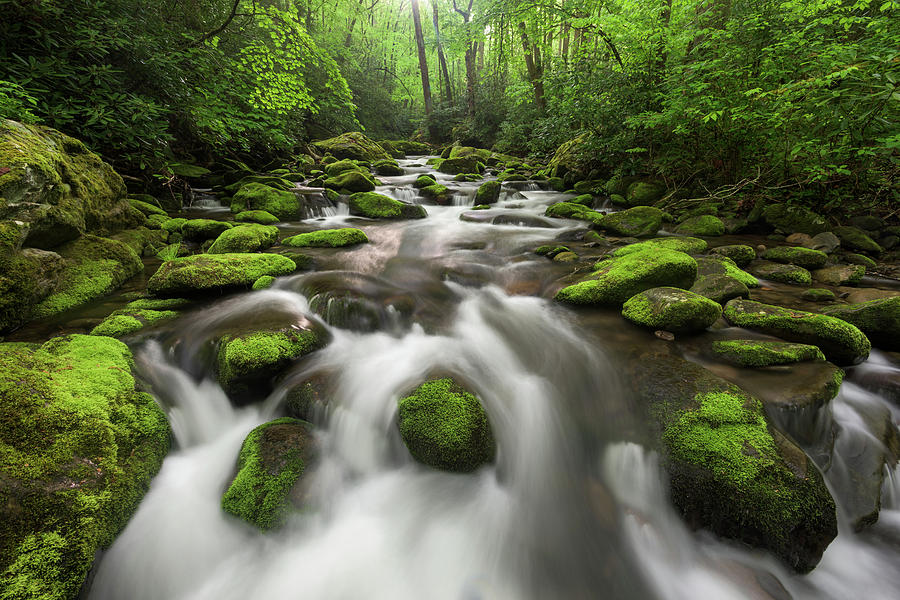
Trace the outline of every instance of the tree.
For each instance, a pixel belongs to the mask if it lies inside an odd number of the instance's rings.
[[[418,0],[412,0],[411,2],[415,33],[419,62],[425,107],[425,112],[426,116],[431,114],[432,110],[432,100],[427,60],[420,18]]]

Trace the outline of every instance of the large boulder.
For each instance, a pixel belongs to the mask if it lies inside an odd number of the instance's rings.
[[[362,230],[354,228],[340,228],[314,231],[293,236],[282,240],[283,245],[295,247],[324,247],[333,248],[344,247],[364,243],[368,243],[368,238]]]
[[[811,274],[812,278],[819,282],[829,285],[838,286],[844,286],[857,285],[866,274],[866,267],[862,265],[834,265],[815,270]]]
[[[42,345],[14,343],[0,344],[0,502],[3,516],[0,520],[0,590],[5,598],[76,598],[98,552],[109,546],[133,513],[168,451],[170,431],[164,414],[150,395],[136,391],[131,353],[124,343],[109,337],[75,335],[52,339]]]
[[[711,237],[724,235],[725,231],[725,226],[721,219],[712,215],[699,215],[701,216],[690,217],[678,225],[674,232],[682,235]]]
[[[843,320],[857,327],[877,346],[886,350],[895,351],[900,350],[900,295],[888,298],[873,300],[859,303],[834,306],[822,309],[823,314]]]
[[[613,252],[613,256],[622,256],[647,249],[662,248],[664,249],[675,250],[689,254],[698,254],[704,252],[707,247],[707,242],[698,238],[682,236],[669,236],[649,240],[624,246],[617,249]]]
[[[314,142],[314,146],[322,153],[329,153],[339,159],[347,159],[371,162],[392,157],[377,143],[370,139],[360,132],[349,132],[335,137],[320,141]]]
[[[827,231],[829,227],[824,217],[802,206],[783,204],[772,204],[765,207],[762,211],[762,216],[766,223],[785,234],[800,233],[815,235]]]
[[[228,222],[211,219],[200,218],[187,220],[181,224],[180,230],[186,240],[197,241],[214,240],[225,231],[232,228],[233,224]]]
[[[867,358],[871,348],[870,341],[857,327],[837,318],[819,314],[794,310],[747,300],[736,299],[727,303],[723,314],[727,321],[733,325],[754,330],[790,341],[814,345],[820,348],[828,360],[840,365],[851,365],[861,362]]]
[[[755,264],[751,265],[750,269],[752,273],[760,278],[792,285],[804,286],[808,286],[812,284],[812,277],[809,271],[801,267],[794,265],[762,261]]]
[[[837,532],[835,504],[815,466],[800,449],[768,424],[759,400],[700,366],[671,355],[649,354],[634,362],[636,394],[647,409],[647,417],[662,449],[670,480],[672,501],[690,525],[770,551],[798,572],[806,572],[814,567]]]
[[[438,167],[438,171],[448,174],[454,175],[462,173],[482,173],[484,170],[484,166],[474,154],[466,157],[450,158],[443,160]]]
[[[556,218],[566,218],[582,220],[586,221],[595,225],[600,225],[605,216],[601,213],[578,203],[565,201],[553,204],[547,207],[545,211],[545,216]]]
[[[666,286],[682,288],[689,288],[694,282],[697,272],[697,262],[687,254],[672,250],[659,248],[645,250],[598,262],[595,266],[595,272],[580,282],[561,289],[555,296],[556,300],[568,303],[586,305],[602,305],[619,306],[634,295],[652,288]]]
[[[658,182],[641,180],[632,182],[627,188],[623,197],[625,201],[618,204],[628,207],[645,206],[651,206],[664,197],[666,190],[664,185]]]
[[[410,204],[374,192],[354,193],[349,200],[350,214],[370,218],[393,219],[410,219],[423,218],[427,216],[425,209],[420,205]]]
[[[663,330],[675,333],[693,333],[705,330],[718,320],[722,312],[721,305],[701,295],[682,289],[670,287],[656,287],[639,293],[633,296],[624,303],[622,313],[623,317],[635,324],[655,330]]]
[[[818,269],[823,267],[828,259],[828,255],[823,252],[802,247],[783,246],[771,248],[763,252],[761,258],[771,261],[786,264],[793,264],[808,269]]]
[[[730,245],[715,247],[710,250],[711,253],[723,256],[729,258],[739,267],[744,267],[757,258],[756,250],[752,246],[740,244],[735,245]]]
[[[648,237],[656,234],[660,230],[665,213],[657,208],[646,206],[640,206],[605,215],[599,224],[600,228],[611,232],[616,235],[627,237]]]
[[[277,227],[271,225],[249,224],[244,224],[224,231],[217,237],[207,251],[210,254],[241,253],[256,252],[270,247],[277,242],[279,231]]]
[[[324,186],[329,189],[337,191],[341,193],[349,193],[368,192],[376,189],[376,182],[372,176],[367,172],[356,170],[347,170],[333,177],[330,177],[324,181]]]
[[[277,217],[284,222],[299,219],[302,206],[300,196],[292,191],[284,190],[260,183],[249,183],[242,186],[234,195],[231,200],[231,212],[236,213],[253,210],[265,211]]]
[[[450,377],[424,382],[409,395],[399,400],[398,424],[401,436],[412,456],[418,461],[437,469],[460,472],[468,472],[493,461],[496,453],[496,445],[488,417],[478,398],[471,394]]]
[[[847,249],[870,253],[875,255],[880,254],[883,250],[880,245],[871,238],[866,231],[855,227],[847,226],[833,228],[833,233],[837,235],[841,242],[841,246]]]
[[[302,507],[302,495],[297,489],[297,484],[315,458],[317,451],[316,441],[309,424],[296,419],[286,417],[262,424],[250,432],[243,442],[237,461],[237,471],[222,498],[223,510],[265,531],[281,526],[290,513]]]
[[[36,249],[22,249],[21,246],[27,233],[27,226],[9,221],[0,222],[0,333],[23,324],[30,317],[34,305],[41,301],[57,287],[64,264],[63,258],[55,252]]]
[[[562,178],[570,185],[575,182],[586,178],[588,174],[589,153],[585,152],[585,145],[588,140],[588,134],[583,134],[560,145],[556,152],[547,165],[547,171],[550,176]]]
[[[164,262],[148,282],[148,291],[155,295],[166,296],[194,295],[205,293],[217,294],[238,289],[249,289],[257,279],[265,275],[276,276],[289,274],[297,269],[294,260],[277,254],[256,254],[234,253],[232,254],[209,254],[184,257]]]
[[[122,178],[106,163],[79,141],[53,129],[0,118],[0,220],[18,221],[27,224],[24,246],[45,249],[54,248],[85,233],[104,235],[123,229],[140,225],[144,216],[125,199],[126,191]]]
[[[496,203],[498,201],[501,190],[501,184],[496,181],[488,181],[481,185],[476,192],[474,204],[477,205],[487,205]]]

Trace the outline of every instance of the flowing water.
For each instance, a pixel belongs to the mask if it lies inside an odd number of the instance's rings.
[[[505,190],[496,208],[470,212],[477,183],[456,184],[438,174],[455,191],[451,206],[428,206],[428,219],[385,224],[350,218],[344,206],[322,211],[316,229],[351,224],[365,228],[372,244],[320,254],[318,271],[280,279],[274,289],[227,298],[194,311],[149,338],[135,341],[139,367],[170,417],[177,444],[127,528],[100,561],[87,596],[98,600],[335,598],[500,600],[562,598],[756,599],[761,598],[896,599],[900,591],[900,472],[886,472],[879,523],[860,534],[841,516],[840,533],[816,569],[807,576],[792,575],[773,558],[685,527],[666,497],[666,482],[656,454],[640,443],[641,422],[633,412],[618,356],[622,335],[583,326],[579,316],[542,298],[553,282],[571,269],[528,254],[537,244],[571,237],[579,224],[543,218],[543,209],[562,195],[522,185]],[[306,508],[277,532],[265,534],[221,512],[220,499],[233,474],[241,441],[254,426],[278,416],[289,387],[313,374],[327,374],[330,398],[314,413],[321,458],[304,480]],[[398,436],[396,399],[433,373],[452,373],[483,400],[498,442],[497,463],[468,476],[436,472],[411,462]],[[220,332],[239,324],[300,322],[321,315],[332,338],[328,346],[295,366],[270,395],[235,408],[211,377],[211,348]],[[825,477],[840,506],[853,474],[852,458],[880,445],[869,424],[886,413],[895,424],[899,415],[878,382],[896,376],[897,365],[878,353],[854,371],[831,406],[838,433]],[[427,170],[423,158],[401,161],[408,174],[385,179],[380,191],[411,202],[418,199],[410,183]]]

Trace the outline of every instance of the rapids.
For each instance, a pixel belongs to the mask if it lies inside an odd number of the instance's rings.
[[[345,205],[325,208],[312,223],[319,229],[351,223],[366,230],[372,244],[320,256],[320,271],[281,278],[274,289],[229,297],[194,311],[135,345],[139,368],[169,416],[177,443],[129,525],[96,565],[86,597],[92,600],[245,600],[253,598],[514,600],[559,598],[710,599],[895,599],[900,593],[900,471],[886,472],[879,523],[856,534],[840,511],[852,473],[847,461],[878,444],[865,417],[891,411],[895,424],[900,416],[880,388],[865,383],[899,368],[880,353],[852,371],[830,408],[838,433],[831,462],[820,466],[839,507],[839,533],[812,574],[798,577],[769,556],[685,527],[667,498],[665,477],[656,454],[641,444],[641,424],[633,413],[616,350],[629,335],[584,325],[577,315],[540,297],[550,283],[565,273],[560,266],[526,253],[536,245],[571,235],[578,223],[545,218],[544,208],[562,196],[530,185],[504,188],[499,204],[487,211],[470,211],[477,183],[457,183],[437,174],[455,193],[450,206],[427,206],[427,219],[382,224],[350,217]],[[305,478],[307,509],[277,532],[264,534],[224,513],[219,506],[243,438],[255,426],[278,415],[288,386],[314,373],[327,373],[332,383],[328,403],[316,412],[321,459]],[[400,440],[395,420],[397,398],[434,370],[453,373],[480,396],[490,417],[499,448],[497,463],[468,476],[432,471],[411,461]],[[331,344],[295,366],[274,392],[247,406],[233,407],[212,377],[208,348],[228,324],[303,318],[316,313],[330,323]],[[386,178],[379,191],[410,202],[418,199],[410,184],[427,169],[420,158],[401,161],[406,175]],[[339,301],[349,290],[357,300],[351,308]],[[286,231],[310,229],[306,224],[284,224]],[[478,221],[459,220],[462,213],[477,215]]]

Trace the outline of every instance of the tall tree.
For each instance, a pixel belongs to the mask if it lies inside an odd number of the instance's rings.
[[[453,6],[455,11],[462,16],[465,28],[466,42],[465,57],[466,79],[467,113],[469,117],[474,116],[475,112],[475,90],[477,74],[476,71],[476,42],[473,38],[471,27],[470,25],[474,0],[469,0],[467,8],[464,10],[459,8],[457,0],[453,0]]]
[[[425,51],[425,47],[421,24],[419,9],[418,0],[411,0],[412,13],[413,17],[416,42],[417,46],[423,93],[426,115],[430,115],[433,109],[427,59]]]
[[[437,50],[440,68],[443,78],[445,99],[448,104],[452,104],[453,100],[452,82],[450,76],[442,44],[439,23],[439,14],[436,0],[432,0],[433,14],[433,24],[435,33]]]

